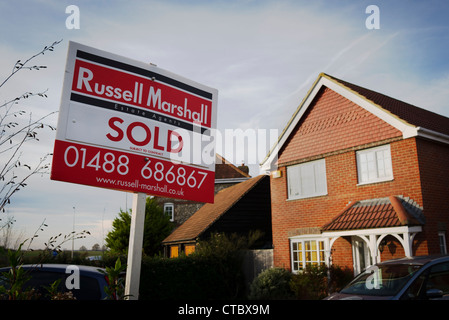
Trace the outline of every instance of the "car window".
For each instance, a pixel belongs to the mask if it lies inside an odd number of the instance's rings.
[[[427,290],[432,289],[437,289],[442,291],[444,295],[449,294],[449,262],[445,263],[438,264],[432,267],[426,287]]]
[[[419,265],[391,264],[386,265],[381,265],[377,267],[368,268],[365,272],[356,277],[352,282],[341,291],[341,293],[352,294],[376,296],[391,296],[397,294],[420,267]]]
[[[409,287],[401,297],[400,299],[403,300],[415,300],[424,299],[425,297],[425,285],[427,277],[429,273],[429,270],[427,270],[420,275],[415,280]]]
[[[433,266],[427,270],[416,279],[402,296],[400,300],[419,300],[428,298],[426,294],[428,290],[433,289],[441,290],[444,296],[445,295],[449,294],[449,262],[438,264]]]

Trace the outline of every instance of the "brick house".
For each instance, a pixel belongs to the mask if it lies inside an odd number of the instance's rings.
[[[445,117],[325,74],[320,74],[282,133],[277,143],[261,165],[262,170],[271,172],[271,190],[274,266],[287,268],[294,272],[301,270],[308,264],[331,264],[352,267],[355,273],[376,262],[405,256],[447,253],[447,228],[449,224],[449,203],[446,199],[449,194],[449,118]]]

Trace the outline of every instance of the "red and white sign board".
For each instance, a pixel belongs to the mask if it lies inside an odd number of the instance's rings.
[[[154,66],[72,42],[69,47],[50,179],[92,186],[204,202],[214,202],[215,146],[214,131],[216,127],[217,107],[217,90],[200,84]]]

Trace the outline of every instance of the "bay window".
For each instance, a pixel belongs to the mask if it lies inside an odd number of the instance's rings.
[[[291,255],[292,271],[297,272],[304,269],[307,265],[311,265],[318,266],[325,265],[325,260],[324,241],[318,240],[295,239],[291,239]]]

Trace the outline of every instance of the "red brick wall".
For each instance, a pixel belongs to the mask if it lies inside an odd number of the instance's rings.
[[[328,88],[324,88],[317,95],[314,102],[309,106],[308,110],[292,133],[285,147],[279,152],[279,162],[280,164],[298,160],[298,155],[302,159],[352,147],[372,143],[378,141],[402,136],[401,132],[349,100],[341,96]]]
[[[417,141],[419,160],[419,166],[421,174],[424,212],[426,217],[426,225],[420,237],[428,242],[429,254],[436,254],[440,253],[438,237],[438,231],[446,231],[446,242],[449,237],[447,230],[449,226],[449,203],[448,199],[449,193],[449,147],[445,145],[427,140],[419,139]],[[448,248],[448,243],[445,244]]]

